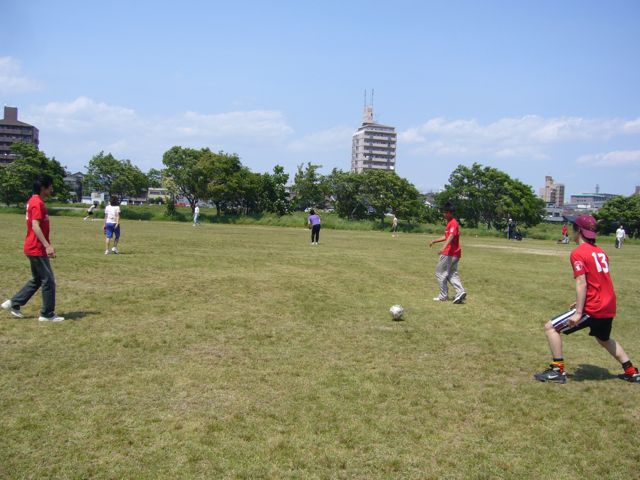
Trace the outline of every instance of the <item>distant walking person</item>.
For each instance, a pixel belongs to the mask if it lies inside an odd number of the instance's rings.
[[[193,225],[194,227],[198,225],[199,225],[199,218],[200,210],[198,205],[196,205],[194,210],[193,219]]]
[[[613,321],[616,314],[616,297],[610,273],[610,266],[608,257],[604,251],[596,245],[596,219],[589,215],[582,215],[577,217],[570,217],[569,221],[573,224],[573,239],[579,246],[570,253],[570,260],[575,280],[576,299],[568,311],[548,321],[545,325],[544,329],[552,356],[552,362],[547,369],[534,375],[535,379],[542,382],[566,383],[567,378],[563,356],[563,344],[561,333],[568,335],[585,328],[589,327],[589,335],[594,337],[603,348],[620,363],[624,371],[618,378],[634,383],[640,383],[640,375],[620,344],[610,336]]]
[[[87,210],[87,215],[82,219],[85,221],[89,218],[91,217],[93,221],[93,217],[94,211],[96,208],[96,204],[94,203],[92,203],[90,207]]]
[[[398,220],[395,214],[394,214],[392,222],[392,237],[397,237],[398,224]]]
[[[620,225],[620,226],[616,231],[615,248],[619,249],[620,247],[621,249],[623,241],[626,237],[626,233],[622,225]]]
[[[115,237],[113,246],[110,251],[115,254],[119,254],[118,245],[120,237],[120,213],[119,200],[117,196],[110,196],[110,204],[105,209],[104,225],[105,241],[106,250],[105,251],[105,255],[109,254],[110,243],[112,238]]]
[[[26,227],[27,231],[23,250],[29,260],[32,274],[32,278],[25,284],[23,288],[10,299],[1,304],[2,308],[9,311],[12,315],[18,318],[24,317],[20,307],[25,305],[41,286],[42,288],[42,307],[40,312],[39,321],[59,322],[66,319],[55,314],[55,305],[56,301],[55,292],[56,287],[54,275],[50,262],[50,258],[56,258],[56,253],[49,239],[50,227],[48,212],[43,199],[49,197],[53,191],[52,177],[42,174],[36,177],[33,183],[33,194],[28,201],[26,207]]]
[[[451,283],[456,292],[453,303],[458,304],[462,303],[466,297],[466,293],[462,284],[460,276],[458,272],[458,265],[461,255],[461,249],[459,239],[459,226],[457,221],[454,217],[455,208],[448,202],[443,207],[444,217],[448,223],[447,223],[444,236],[430,242],[429,246],[430,248],[436,243],[445,242],[444,246],[440,251],[440,257],[436,269],[436,278],[439,284],[440,290],[439,296],[432,299],[435,301],[448,301],[448,283]]]
[[[311,231],[311,244],[319,245],[319,237],[321,226],[321,220],[319,214],[318,216],[312,208],[310,214],[308,218],[308,224]]]

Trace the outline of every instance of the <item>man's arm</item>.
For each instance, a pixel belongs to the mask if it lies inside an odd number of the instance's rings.
[[[45,248],[47,255],[52,258],[55,258],[56,255],[53,247],[46,239],[41,229],[40,224],[40,220],[32,219],[32,229],[35,235]]]
[[[578,323],[584,314],[584,306],[586,299],[587,286],[586,279],[586,275],[581,275],[575,278],[576,284],[576,302],[571,306],[577,310],[574,315],[569,319],[569,325],[573,327]]]

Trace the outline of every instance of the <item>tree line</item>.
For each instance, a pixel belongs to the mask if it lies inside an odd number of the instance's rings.
[[[141,195],[150,187],[164,187],[169,191],[171,202],[184,197],[193,210],[199,202],[208,202],[215,206],[217,215],[248,215],[268,212],[283,215],[312,208],[334,211],[341,217],[355,220],[374,219],[384,222],[386,214],[393,213],[405,221],[432,223],[440,220],[439,206],[447,202],[452,203],[464,225],[471,227],[483,225],[489,228],[504,229],[509,218],[525,226],[535,226],[544,217],[544,202],[535,195],[531,187],[499,170],[475,163],[471,166],[459,165],[453,170],[443,191],[429,195],[421,194],[413,184],[391,171],[373,170],[357,173],[333,169],[327,176],[320,173],[321,165],[310,163],[298,165],[290,185],[289,176],[279,164],[270,173],[256,173],[243,165],[238,154],[174,146],[163,154],[163,168],[144,172],[127,159],[117,159],[112,154],[101,152],[92,157],[86,168],[85,191],[99,191],[124,197]],[[0,170],[0,200],[7,205],[24,203],[30,194],[31,181],[36,173],[45,172],[54,177],[54,190],[57,198],[63,202],[70,197],[68,188],[63,181],[65,171],[54,157],[50,159],[32,145],[17,143],[12,148],[18,159]],[[602,222],[603,233],[609,233],[615,223],[624,222],[629,232],[639,232],[640,197],[616,197],[608,202],[598,215]]]

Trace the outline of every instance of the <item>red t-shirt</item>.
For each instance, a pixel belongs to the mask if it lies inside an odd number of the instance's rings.
[[[37,237],[34,232],[32,226],[32,220],[39,220],[41,229],[46,240],[49,242],[49,234],[50,228],[48,212],[44,202],[39,195],[35,194],[27,201],[26,212],[26,217],[27,233],[24,244],[24,253],[28,256],[47,256],[46,250],[44,246]]]
[[[614,290],[613,283],[610,276],[608,258],[604,251],[599,247],[585,242],[571,252],[570,259],[574,277],[575,278],[581,275],[586,275],[587,289],[586,298],[583,312],[595,318],[613,318],[616,314],[616,296]]]
[[[461,250],[459,240],[459,227],[458,223],[455,219],[451,219],[448,223],[446,227],[445,234],[445,239],[449,239],[450,236],[453,236],[453,238],[448,246],[445,246],[443,250],[443,254],[448,256],[461,257]]]

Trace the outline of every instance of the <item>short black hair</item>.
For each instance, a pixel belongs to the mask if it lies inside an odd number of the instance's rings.
[[[442,209],[445,212],[455,213],[455,208],[448,200],[444,205]]]
[[[313,209],[310,210],[310,215],[314,215],[315,214],[315,210]]]
[[[119,200],[118,196],[114,195],[113,194],[110,198],[110,204],[113,206],[119,205]]]
[[[33,194],[40,194],[42,188],[47,188],[51,186],[53,182],[52,177],[46,174],[39,174],[34,178],[33,183]]]

